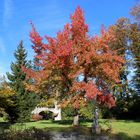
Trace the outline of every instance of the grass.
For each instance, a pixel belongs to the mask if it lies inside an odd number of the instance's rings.
[[[113,121],[112,124],[113,129],[114,127],[113,132],[115,134],[119,133],[123,133],[127,134],[127,135],[132,137],[137,136],[139,135],[140,137],[140,122],[130,121],[123,120],[121,121]]]
[[[72,121],[68,121],[54,122],[50,120],[43,120],[35,122],[30,122],[22,124],[22,125],[17,123],[12,125],[11,125],[7,122],[5,122],[1,117],[0,119],[0,127],[7,128],[20,129],[24,129],[34,127],[42,129],[44,128],[48,130],[55,131],[66,131],[71,130],[72,126]],[[127,120],[111,120],[111,123],[113,130],[111,135],[116,135],[120,137],[125,140],[139,140],[140,138],[140,122],[131,121]],[[87,122],[83,121],[81,122],[81,126],[87,127],[85,128],[91,127],[92,122],[88,121]],[[105,123],[106,120],[100,120],[100,123],[103,128],[105,128],[108,126]]]
[[[5,122],[1,116],[0,118],[0,122]]]

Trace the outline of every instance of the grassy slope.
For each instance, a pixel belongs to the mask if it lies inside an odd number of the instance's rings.
[[[123,136],[126,140],[126,137],[130,138],[131,137],[135,139],[140,139],[140,122],[129,121],[121,120],[112,120],[111,122],[113,129],[112,135],[113,134],[117,134],[121,136],[121,137]],[[51,121],[47,121],[43,120],[45,121],[31,122],[29,122],[22,125],[16,124],[15,124],[9,127],[11,127],[17,129],[23,129],[32,127],[41,128],[46,128],[52,130],[64,130],[69,129],[70,126],[71,128],[71,122],[65,122],[61,123],[59,122],[55,123]],[[81,125],[88,126],[86,127],[91,127],[91,122],[82,122]],[[4,126],[4,122],[2,118],[0,118],[0,126],[1,128],[3,124]],[[103,120],[101,120],[101,125],[104,127],[106,127],[103,122]]]

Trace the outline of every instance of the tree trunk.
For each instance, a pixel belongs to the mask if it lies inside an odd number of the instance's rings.
[[[78,114],[74,116],[73,120],[73,124],[74,126],[78,126],[79,124],[79,114]]]
[[[54,114],[56,114],[56,116],[54,118],[55,121],[59,121],[62,120],[61,115],[61,109],[60,104],[59,106],[57,101],[56,100],[54,104],[55,106]]]
[[[56,113],[57,111],[57,116],[55,117],[54,118],[55,121],[58,121],[62,120],[61,113],[61,108],[59,106],[57,110]]]
[[[94,133],[99,134],[100,134],[101,130],[100,126],[99,125],[99,115],[98,108],[95,108],[94,112],[93,125],[92,124],[93,129],[92,129]]]

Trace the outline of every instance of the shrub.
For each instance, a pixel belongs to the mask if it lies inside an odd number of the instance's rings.
[[[68,106],[62,109],[62,116],[63,120],[67,120],[72,119],[75,113],[75,112],[74,108],[70,105],[68,105]]]
[[[32,114],[32,119],[33,121],[37,121],[42,120],[43,116],[42,116],[38,114],[34,114],[33,116]]]
[[[33,127],[34,128],[27,129],[23,131],[17,130],[19,131],[15,131],[11,129],[8,130],[10,131],[5,131],[4,133],[0,134],[0,140],[51,140],[51,136],[50,136],[49,132],[46,131],[42,129],[38,129]]]
[[[93,119],[93,115],[94,107],[95,107],[93,102],[89,102],[86,106],[82,105],[80,107],[78,111],[80,118],[84,120],[89,120]],[[73,119],[74,114],[75,116],[76,110],[71,106],[73,105],[68,105],[68,106],[62,109],[62,117],[64,120]]]

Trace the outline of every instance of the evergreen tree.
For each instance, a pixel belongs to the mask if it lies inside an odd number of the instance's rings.
[[[137,5],[133,7],[131,13],[134,18],[135,18],[135,23],[131,25],[131,30],[130,35],[132,42],[132,50],[134,58],[135,75],[133,78],[133,85],[135,89],[136,93],[140,95],[140,3],[137,3],[139,4],[135,4]]]
[[[16,58],[16,62],[11,64],[11,69],[12,73],[10,74],[11,73],[7,73],[7,76],[10,82],[9,82],[12,87],[14,90],[16,92],[22,95],[23,94],[25,93],[25,89],[23,81],[25,81],[26,74],[25,76],[25,74],[22,70],[22,66],[26,66],[25,67],[27,66],[27,62],[26,60],[27,54],[24,48],[23,47],[23,42],[21,41],[17,49],[14,54],[15,58]]]
[[[27,55],[27,53],[23,46],[23,42],[21,41],[16,51],[15,51],[14,55],[16,59],[15,63],[12,63],[11,66],[11,73],[7,73],[8,81],[9,79],[9,84],[14,91],[15,91],[15,95],[14,95],[12,100],[14,101],[14,106],[6,108],[8,109],[6,110],[9,115],[9,120],[13,122],[17,122],[29,121],[30,119],[31,112],[34,108],[36,105],[38,101],[38,96],[33,93],[30,92],[25,89],[25,83],[29,82],[26,79],[26,74],[22,71],[22,67],[30,67],[30,66],[26,59]]]

